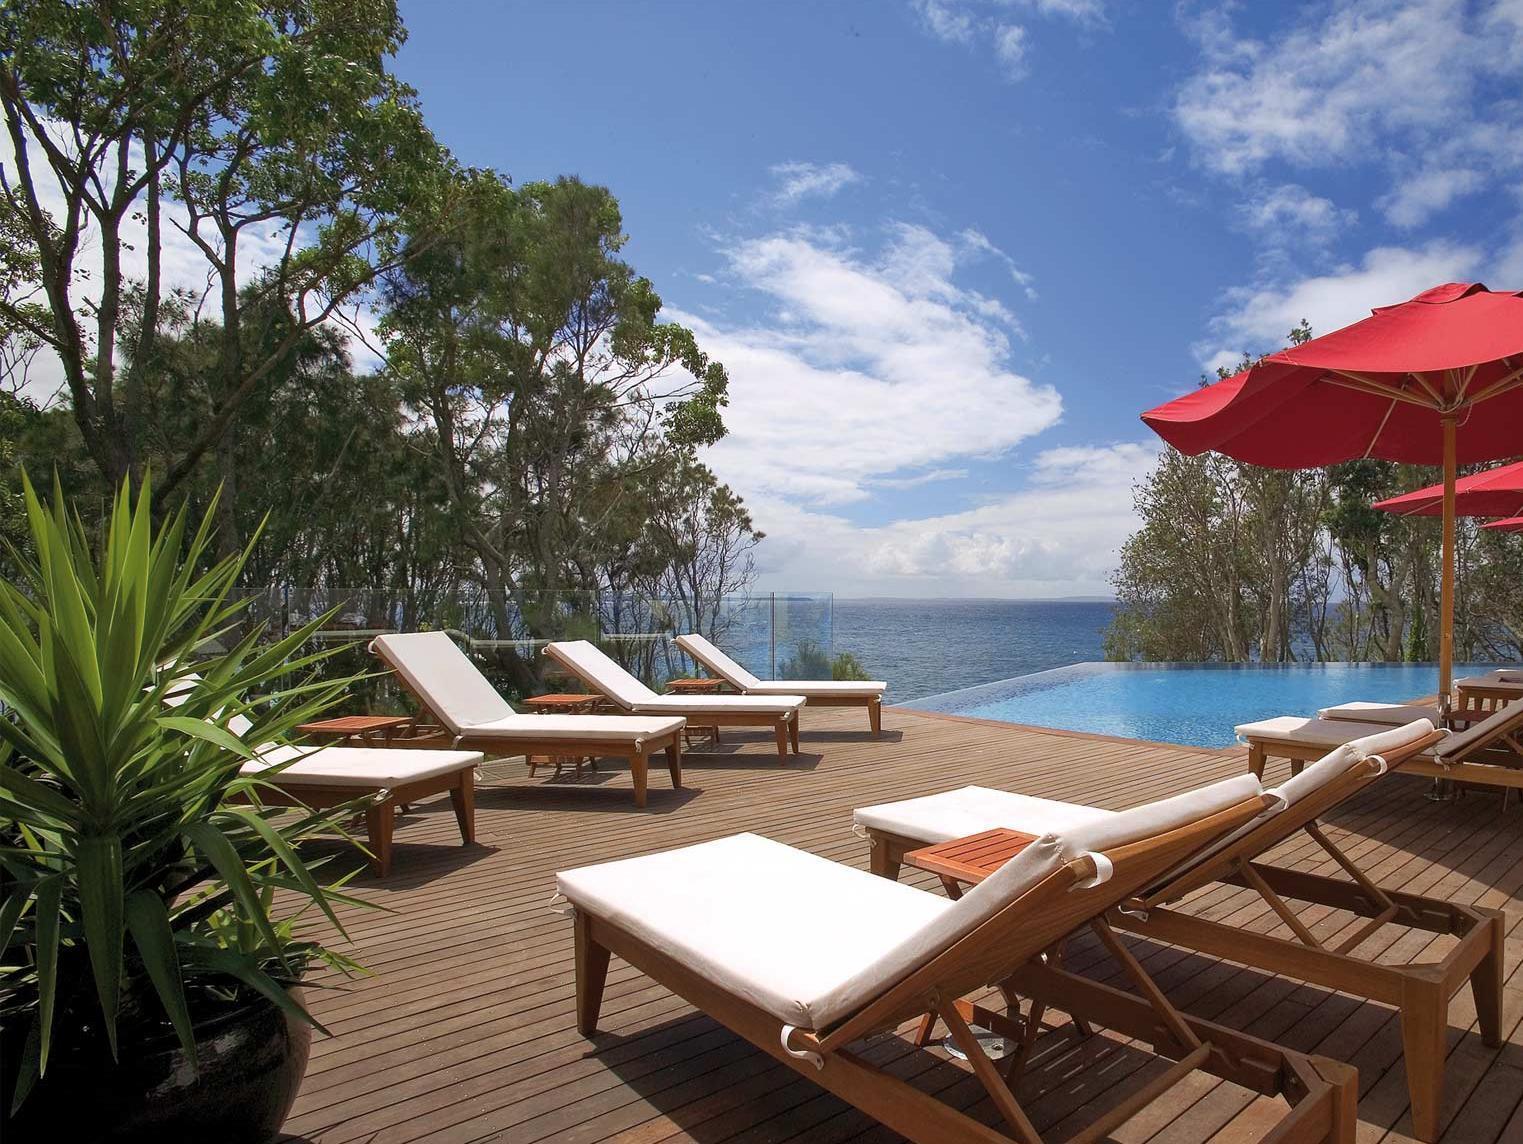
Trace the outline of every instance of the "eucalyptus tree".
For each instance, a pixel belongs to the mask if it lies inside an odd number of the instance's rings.
[[[694,449],[720,439],[728,379],[723,367],[701,351],[691,330],[660,319],[661,302],[652,285],[619,256],[625,241],[618,204],[609,190],[568,178],[513,188],[492,172],[464,172],[448,227],[425,215],[416,224],[430,241],[386,278],[381,329],[391,371],[407,400],[423,413],[463,541],[475,559],[499,631],[510,631],[514,611],[536,632],[559,634],[584,594],[600,587],[594,570],[616,551],[619,516],[648,486],[649,473],[689,460]],[[534,671],[508,654],[509,675],[527,687]]]
[[[142,477],[147,378],[159,364],[168,306],[215,321],[220,340],[201,377],[208,410],[155,476],[159,494],[172,492],[218,444],[241,409],[302,339],[340,314],[401,257],[398,213],[447,187],[447,164],[424,123],[414,93],[386,67],[405,36],[394,0],[10,0],[0,10],[0,101],[10,155],[0,168],[0,334],[19,331],[57,356],[81,443],[108,486]]]

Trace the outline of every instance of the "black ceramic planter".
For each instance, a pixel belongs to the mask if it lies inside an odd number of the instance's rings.
[[[272,1004],[262,1000],[197,1025],[198,1066],[194,1071],[174,1040],[141,1046],[122,1045],[120,1062],[100,1064],[68,1059],[51,1059],[47,1074],[27,1098],[15,1120],[0,1121],[0,1135],[7,1143],[37,1140],[99,1141],[114,1144],[168,1144],[175,1141],[214,1141],[218,1144],[267,1144],[275,1138],[295,1098],[308,1059],[311,1029],[306,1023],[290,1020]]]

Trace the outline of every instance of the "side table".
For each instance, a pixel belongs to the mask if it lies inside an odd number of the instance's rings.
[[[334,740],[335,744],[377,747],[389,746],[395,738],[406,738],[416,720],[412,716],[359,715],[335,717],[302,724],[294,728],[297,733]]]
[[[723,693],[724,681],[714,678],[677,678],[666,681],[666,693],[676,695],[698,695]],[[717,725],[706,726],[695,725],[690,721],[684,733],[685,745],[700,737],[710,740],[717,747],[720,743],[720,731]]]
[[[600,696],[583,693],[550,693],[523,699],[520,705],[527,711],[540,714],[591,714],[602,700]],[[549,764],[558,773],[563,765],[572,765],[577,776],[581,775],[584,761],[596,771],[596,758],[589,756],[543,756],[543,763],[540,756],[528,755],[526,761],[531,777],[535,775],[537,766]]]

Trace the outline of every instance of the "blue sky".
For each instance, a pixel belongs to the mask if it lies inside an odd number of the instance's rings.
[[[1174,5],[1137,0],[875,0],[852,3],[515,3],[403,0],[410,36],[397,70],[420,91],[430,124],[465,162],[494,166],[521,182],[569,172],[612,187],[623,205],[629,258],[732,374],[731,434],[706,459],[748,499],[763,530],[760,586],[885,595],[1055,596],[1099,593],[1131,524],[1130,487],[1157,449],[1136,415],[1244,350],[1272,350],[1301,316],[1324,332],[1440,281],[1462,279],[1523,288],[1518,174],[1523,158],[1523,0]]]

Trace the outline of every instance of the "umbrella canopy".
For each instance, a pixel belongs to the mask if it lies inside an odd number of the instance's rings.
[[[1143,420],[1173,446],[1189,454],[1213,450],[1246,462],[1278,468],[1308,468],[1363,458],[1445,466],[1444,557],[1441,598],[1440,691],[1446,697],[1451,684],[1455,464],[1494,460],[1517,454],[1523,415],[1523,292],[1493,292],[1482,284],[1450,283],[1426,291],[1404,303],[1375,309],[1369,318],[1270,356],[1245,371],[1144,413]]]
[[[1523,532],[1523,516],[1515,516],[1513,517],[1484,523],[1483,528],[1509,532]]]
[[[1523,461],[1478,473],[1458,480],[1455,485],[1455,512],[1461,516],[1515,517],[1523,514]],[[1373,508],[1401,515],[1441,515],[1443,506],[1443,484],[1436,484],[1410,493],[1376,502]],[[1523,433],[1516,447],[1523,447]]]

